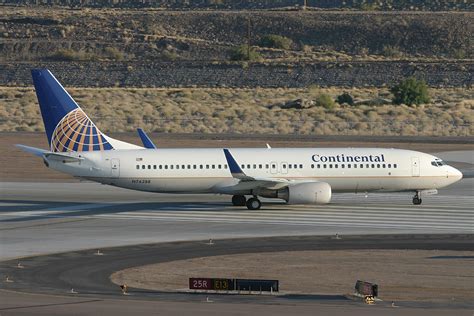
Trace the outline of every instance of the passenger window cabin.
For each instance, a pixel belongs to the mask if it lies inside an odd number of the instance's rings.
[[[227,169],[229,165],[225,164],[188,165],[182,164],[171,165],[141,164],[137,164],[135,169],[150,170],[157,170],[189,169]],[[308,167],[312,169],[328,169],[326,168],[337,169],[339,168],[344,169],[370,168],[375,169],[386,168],[390,169],[395,168],[399,168],[397,164],[386,163],[380,164],[341,164],[312,164]],[[242,164],[241,169],[264,169],[277,168],[277,164]],[[281,165],[281,169],[304,169],[304,164],[287,164],[285,163]],[[443,161],[431,161],[431,166],[439,167],[447,164]]]

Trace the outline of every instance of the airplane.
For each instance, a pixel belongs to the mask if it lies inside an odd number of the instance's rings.
[[[422,203],[422,196],[436,194],[438,189],[459,181],[462,177],[462,173],[435,156],[412,150],[372,148],[273,148],[268,145],[264,148],[157,148],[149,138],[140,134],[145,148],[112,138],[103,133],[99,129],[73,99],[48,69],[32,69],[32,76],[50,148],[46,150],[22,145],[16,145],[26,151],[42,158],[47,167],[79,178],[124,188],[143,191],[167,193],[194,193],[231,195],[233,206],[245,206],[250,210],[260,209],[262,204],[260,198],[280,199],[289,204],[323,204],[331,202],[332,192],[414,192],[412,203],[418,205]]]

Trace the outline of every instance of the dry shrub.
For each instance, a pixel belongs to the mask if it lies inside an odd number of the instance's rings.
[[[223,89],[123,89],[119,88],[101,89],[83,88],[69,89],[71,94],[103,131],[135,131],[135,127],[143,127],[150,131],[176,132],[185,133],[201,132],[224,133],[228,132],[247,133],[290,133],[324,135],[330,134],[429,135],[472,135],[472,121],[474,105],[474,89],[432,89],[434,103],[421,107],[415,108],[403,105],[399,106],[386,105],[380,106],[363,105],[338,107],[333,111],[328,111],[320,106],[306,109],[284,109],[267,106],[301,98],[310,99],[322,93],[335,97],[348,89],[318,87],[313,89]],[[8,105],[0,108],[0,116],[7,119],[0,121],[0,131],[33,130],[44,130],[33,88],[0,88],[0,103]],[[387,89],[365,89],[351,89],[351,95],[367,99],[387,93]],[[419,118],[427,118],[423,124],[418,123]]]

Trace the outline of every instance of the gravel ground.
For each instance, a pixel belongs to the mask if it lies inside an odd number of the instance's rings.
[[[355,282],[359,279],[379,284],[379,296],[385,300],[457,301],[474,301],[474,284],[471,280],[474,276],[474,252],[450,251],[420,251],[402,250],[398,251],[374,250],[355,250],[353,251],[303,251],[233,255],[199,258],[132,268],[114,273],[111,277],[113,282],[139,288],[168,291],[187,289],[189,277],[252,278],[279,279],[281,291],[295,293],[340,294],[352,294]]]

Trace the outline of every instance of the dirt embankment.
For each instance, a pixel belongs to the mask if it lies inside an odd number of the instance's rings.
[[[0,63],[0,86],[31,86],[31,68],[49,68],[66,86],[89,87],[207,87],[257,88],[302,88],[310,86],[334,87],[379,87],[392,86],[406,78],[412,76],[425,80],[430,87],[461,87],[472,88],[474,81],[474,63],[469,62],[463,63],[454,62],[434,63],[393,61],[389,62],[302,62],[274,64],[254,63],[244,66],[238,63],[190,62],[109,62],[38,62]]]
[[[34,8],[0,8],[0,74],[0,85],[30,85],[29,68],[47,67],[64,77],[66,85],[95,86],[175,87],[179,86],[284,87],[303,87],[311,85],[334,86],[380,86],[391,85],[408,76],[423,78],[432,86],[472,86],[474,46],[470,36],[474,33],[474,14],[470,12],[419,13],[413,12],[288,12],[256,11],[251,14],[251,44],[261,55],[260,62],[230,62],[231,50],[247,41],[248,13],[235,11],[199,11],[98,10],[92,9],[77,10]],[[292,44],[285,49],[263,48],[262,38],[271,34],[277,34],[288,38]]]
[[[5,40],[0,51],[4,57],[15,60],[25,59],[27,53],[30,58],[40,59],[49,56],[54,49],[69,48],[76,50],[86,49],[90,52],[117,43],[120,51],[136,54],[125,58],[148,59],[156,59],[162,50],[174,51],[186,59],[190,58],[195,60],[208,59],[216,60],[216,56],[208,55],[217,52],[213,50],[202,56],[198,56],[197,51],[187,57],[185,53],[202,44],[211,44],[216,46],[216,50],[226,50],[226,44],[240,45],[247,42],[249,13],[244,11],[158,11],[136,10],[69,10],[61,9],[21,8],[17,9],[0,7],[1,18],[0,23],[1,30],[0,39]],[[324,49],[352,54],[378,54],[387,53],[388,46],[410,56],[422,55],[427,56],[473,58],[474,50],[471,35],[474,30],[474,14],[470,12],[445,12],[441,13],[421,12],[289,12],[256,11],[251,13],[251,45],[259,45],[263,37],[270,34],[276,34],[287,37],[294,43],[289,48],[309,52],[311,48]],[[46,42],[50,51],[37,50]],[[9,41],[18,42],[13,48],[8,45]],[[178,40],[175,44],[167,39]],[[11,51],[17,55],[6,54]]]
[[[159,8],[163,9],[168,8],[183,10],[190,9],[226,9],[231,10],[254,9],[297,9],[302,7],[302,0],[297,0],[205,0],[188,0],[184,1],[168,0],[150,0],[146,1],[126,0],[117,1],[113,0],[91,1],[65,0],[55,0],[42,3],[41,1],[33,0],[3,0],[2,2],[6,4],[21,5],[49,6],[82,7],[109,8]],[[426,1],[421,0],[401,1],[381,1],[371,4],[364,0],[333,0],[329,1],[325,0],[306,0],[307,10],[314,9],[351,9],[374,10],[382,9],[385,10],[429,10],[441,10],[445,11],[450,10],[472,10],[473,6],[469,1],[456,1],[448,0]]]

